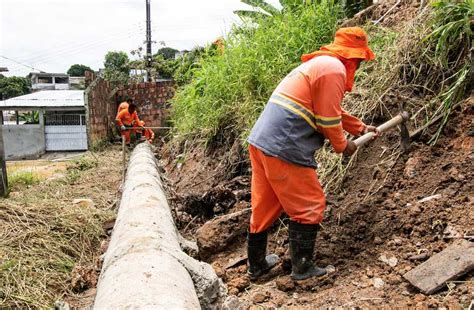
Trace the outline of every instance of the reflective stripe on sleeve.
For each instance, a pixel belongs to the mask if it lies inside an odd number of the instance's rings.
[[[280,93],[271,95],[270,101],[281,106],[294,113],[300,116],[312,127],[317,130],[317,126],[325,128],[328,128],[340,126],[342,117],[341,116],[331,117],[327,117],[319,115],[315,115],[311,110],[306,107],[301,103]]]

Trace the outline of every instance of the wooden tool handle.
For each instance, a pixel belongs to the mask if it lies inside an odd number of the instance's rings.
[[[409,116],[408,112],[404,111],[403,112],[390,120],[377,127],[378,131],[382,133],[387,131],[392,128],[400,124],[405,121],[409,118]],[[358,147],[365,144],[373,138],[375,134],[374,132],[369,132],[364,135],[360,137],[353,141]]]
[[[126,127],[127,130],[135,129],[139,129],[143,127],[143,129],[157,129],[155,130],[162,129],[171,129],[171,127],[153,127],[143,126],[140,126],[136,127]]]

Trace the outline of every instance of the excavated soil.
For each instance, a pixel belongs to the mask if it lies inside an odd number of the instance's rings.
[[[427,145],[424,136],[412,142],[410,152],[402,153],[398,146],[398,133],[394,130],[358,152],[356,160],[345,179],[340,193],[328,193],[328,206],[324,222],[316,243],[315,257],[320,265],[335,265],[336,272],[321,280],[292,281],[289,276],[290,270],[288,247],[287,219],[283,217],[273,225],[269,239],[269,250],[281,256],[281,262],[267,275],[253,284],[247,277],[245,259],[245,231],[248,221],[242,221],[230,230],[225,228],[206,237],[230,241],[216,253],[206,253],[204,258],[211,264],[227,285],[230,294],[237,296],[245,308],[281,308],[292,309],[330,307],[444,307],[453,308],[468,307],[474,298],[474,272],[469,273],[430,297],[422,294],[403,279],[402,275],[445,248],[456,239],[474,240],[473,182],[474,134],[474,101],[472,97],[453,113],[438,143],[434,146]],[[193,149],[178,161],[168,158],[164,164],[172,189],[172,205],[179,228],[187,238],[194,239],[199,228],[212,218],[248,208],[250,200],[248,169],[240,168],[241,176],[232,178],[218,171],[228,159],[225,152],[206,153],[199,149]],[[235,160],[244,161],[239,151]]]

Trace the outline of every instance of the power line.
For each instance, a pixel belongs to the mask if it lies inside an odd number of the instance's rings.
[[[87,50],[92,47],[97,46],[101,46],[105,45],[122,37],[129,37],[133,34],[137,34],[143,31],[143,25],[137,25],[143,23],[141,22],[134,24],[136,28],[130,29],[126,34],[122,33],[115,36],[109,37],[105,40],[97,40],[89,42],[76,45],[71,47],[67,47],[63,49],[56,49],[49,52],[45,52],[41,53],[29,58],[23,59],[19,61],[26,62],[36,62],[40,61],[45,62],[57,56],[64,55],[73,55],[80,51]],[[207,27],[202,24],[188,28],[187,26],[181,27],[174,27],[173,30],[207,28]],[[168,27],[160,27],[160,30],[164,30],[168,29]],[[213,25],[217,25],[221,23],[210,23],[209,26]],[[188,41],[186,40],[167,40],[170,41]],[[159,29],[156,27],[151,28],[156,31]]]
[[[29,65],[24,64],[8,57],[1,55],[0,56],[1,57],[8,60],[18,64],[22,66],[30,68],[34,70],[37,70],[41,72],[45,72],[44,71],[37,69]]]
[[[71,42],[63,42],[59,44],[55,44],[53,48],[47,49],[42,52],[38,53],[34,53],[34,57],[40,57],[54,52],[73,49],[73,50],[84,45],[84,39],[79,44],[76,39]],[[115,32],[110,34],[109,36],[121,35],[125,32],[132,31],[144,27],[144,21],[139,22],[130,25],[127,30]],[[33,58],[28,55],[22,55],[17,57],[21,61],[25,61]],[[104,41],[101,37],[100,39],[90,41],[85,44],[93,43]]]
[[[138,28],[132,29],[125,33],[121,33],[114,36],[110,36],[104,40],[96,40],[76,45],[76,46],[63,49],[57,49],[50,52],[44,52],[32,57],[25,59],[21,61],[35,62],[39,60],[43,60],[48,59],[57,55],[62,55],[80,50],[85,50],[90,47],[93,46],[103,45],[114,41],[123,37],[127,37],[132,34],[137,34],[143,31],[143,28],[139,27]]]
[[[91,51],[114,42],[118,39],[128,39],[142,31],[136,30],[134,31],[129,31],[129,33],[122,34],[114,38],[110,38],[107,40],[96,43],[98,44],[89,43],[78,49],[61,52],[57,53],[53,53],[45,57],[37,57],[35,63],[44,63],[51,62],[60,56],[64,57],[65,56],[70,56],[75,55],[84,51],[84,50]]]

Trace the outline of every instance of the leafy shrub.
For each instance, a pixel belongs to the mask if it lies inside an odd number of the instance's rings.
[[[269,18],[260,18],[257,26],[253,23],[232,30],[225,42],[225,53],[202,58],[200,66],[195,68],[191,82],[178,90],[173,103],[172,119],[178,135],[198,137],[208,142],[219,140],[221,135],[228,137],[244,136],[255,121],[275,87],[286,74],[299,64],[301,54],[313,51],[332,40],[338,20],[342,15],[340,7],[324,0],[321,4],[310,4],[302,6],[300,10],[289,10]]]
[[[182,57],[178,58],[178,65],[174,74],[174,79],[180,87],[181,86],[191,82],[194,72],[200,68],[200,62],[202,57],[204,57],[206,48],[198,47],[184,54]]]

